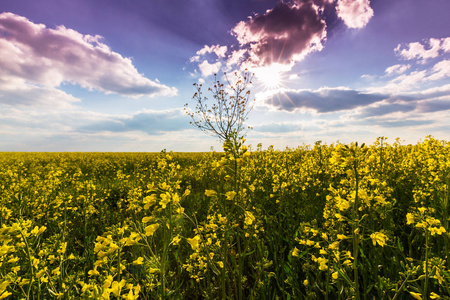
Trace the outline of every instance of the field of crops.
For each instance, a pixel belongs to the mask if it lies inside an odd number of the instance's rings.
[[[0,299],[346,299],[450,299],[449,225],[450,143],[428,137],[417,145],[403,145],[380,138],[371,145],[316,144],[283,151],[246,147],[243,140],[236,144],[224,144],[224,153],[0,153]]]

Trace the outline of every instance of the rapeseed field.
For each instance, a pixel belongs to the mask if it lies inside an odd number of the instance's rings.
[[[450,299],[449,226],[450,142],[437,140],[429,136],[415,145],[402,145],[399,140],[389,144],[386,138],[379,138],[371,145],[317,144],[282,150],[246,146],[244,139],[224,144],[223,152],[195,153],[0,153],[0,299]]]

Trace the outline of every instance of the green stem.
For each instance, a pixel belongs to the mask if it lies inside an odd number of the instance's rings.
[[[31,289],[34,277],[34,272],[32,263],[32,259],[28,242],[23,233],[21,229],[20,228],[20,233],[25,244],[28,257],[29,266],[31,275],[30,282],[28,288],[27,295],[27,299],[31,299],[30,298]]]
[[[356,183],[355,198],[353,213],[354,222],[353,227],[353,247],[354,261],[353,265],[354,273],[355,300],[360,300],[359,282],[358,263],[359,245],[358,247],[359,231],[357,234],[359,214],[358,211],[359,206],[358,189],[359,182],[357,164],[358,163],[354,162],[354,167]]]
[[[425,229],[426,231],[426,243],[425,248],[426,246],[425,257],[425,279],[423,291],[423,299],[426,300],[428,299],[427,293],[428,285],[428,277],[429,273],[428,272],[428,268],[429,244],[429,233],[427,229]]]

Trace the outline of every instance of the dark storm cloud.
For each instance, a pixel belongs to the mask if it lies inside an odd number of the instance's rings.
[[[286,90],[265,100],[266,103],[275,107],[280,110],[292,111],[303,108],[315,110],[320,113],[326,113],[353,109],[357,107],[364,106],[380,101],[386,98],[386,95],[365,93],[356,90],[337,88],[323,88],[314,91],[308,90]]]
[[[326,26],[325,22],[319,13],[319,8],[311,1],[298,1],[286,3],[281,0],[273,9],[269,10],[264,14],[255,16],[246,21],[242,21],[235,26],[232,31],[242,46],[249,46],[250,61],[254,64],[259,65],[266,65],[276,62],[287,64],[301,60],[306,54],[312,51],[320,51],[323,47],[322,43],[325,39],[326,35]]]

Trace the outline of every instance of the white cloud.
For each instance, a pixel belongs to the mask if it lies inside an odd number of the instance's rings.
[[[213,53],[217,55],[217,57],[222,58],[224,58],[226,55],[227,50],[227,46],[213,45],[211,46],[205,45],[203,48],[196,52],[197,55],[200,56],[210,53]]]
[[[0,81],[0,103],[6,104],[12,106],[30,106],[43,108],[48,107],[52,109],[70,109],[74,107],[71,103],[80,102],[80,100],[62,91],[55,88],[30,84],[27,83],[23,80],[16,78],[14,80],[6,81]]]
[[[447,77],[450,77],[450,60],[442,60],[434,65],[432,69],[433,73],[426,78],[426,80],[438,80],[443,79]]]
[[[342,19],[346,25],[350,28],[364,28],[369,21],[373,16],[375,14],[370,6],[369,0],[338,0],[336,10],[338,17]]]
[[[431,38],[422,42],[424,43],[415,42],[407,44],[400,44],[396,47],[395,52],[401,57],[408,60],[416,59],[425,62],[429,59],[438,57],[442,51],[445,53],[450,52],[450,38],[437,39],[435,38]]]
[[[137,71],[130,58],[124,58],[118,53],[114,52],[103,42],[101,36],[84,35],[76,31],[60,25],[54,29],[48,28],[43,24],[36,24],[21,16],[11,13],[0,13],[0,81],[5,85],[13,85],[19,81],[28,85],[27,89],[38,89],[42,92],[48,91],[50,95],[56,93],[55,89],[65,82],[77,84],[84,88],[97,90],[106,93],[115,93],[132,97],[163,95],[175,95],[177,90],[149,79]],[[3,90],[3,98],[8,93]],[[19,91],[23,96],[23,91]]]
[[[412,66],[408,64],[408,65],[397,64],[390,67],[386,68],[385,72],[387,76],[393,75],[396,74],[401,74],[403,73],[411,67]]]
[[[213,64],[211,64],[206,60],[204,60],[200,65],[199,63],[199,68],[203,76],[207,77],[216,73],[220,70],[221,64],[220,62],[217,62]]]

